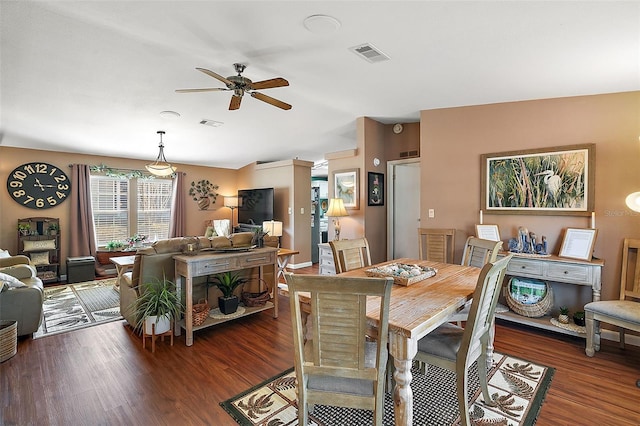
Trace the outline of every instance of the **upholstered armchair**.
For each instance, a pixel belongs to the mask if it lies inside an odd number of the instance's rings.
[[[42,280],[36,276],[36,272],[30,264],[29,257],[19,255],[0,259],[0,320],[17,320],[17,336],[31,334],[38,330],[42,320],[44,295]]]

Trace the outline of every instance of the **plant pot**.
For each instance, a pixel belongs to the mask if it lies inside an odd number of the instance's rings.
[[[155,336],[166,332],[170,330],[171,326],[171,321],[169,316],[166,315],[161,317],[154,316],[150,316],[145,318],[144,329],[144,333],[148,335],[152,335],[152,324],[155,324]]]
[[[585,326],[585,319],[584,315],[578,316],[579,315],[574,315],[573,318],[575,324],[579,326]]]
[[[209,197],[204,197],[206,198],[200,198],[197,202],[198,206],[200,210],[207,210],[210,204],[210,200]]]
[[[567,324],[569,323],[569,319],[568,315],[564,315],[562,314],[558,316],[558,321],[563,324]]]
[[[223,314],[228,315],[236,312],[239,304],[239,300],[237,296],[233,296],[228,298],[220,297],[218,299],[218,306],[220,310]]]

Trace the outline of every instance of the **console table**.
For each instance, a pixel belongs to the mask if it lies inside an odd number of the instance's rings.
[[[192,320],[193,294],[193,278],[231,271],[259,267],[259,277],[263,279],[263,267],[269,265],[273,266],[274,275],[277,274],[277,248],[267,247],[245,251],[198,254],[194,256],[184,255],[174,255],[175,265],[175,278],[178,295],[182,294],[182,286],[185,286],[185,311],[184,320],[176,320],[175,335],[179,337],[181,328],[185,328],[186,340],[186,345],[190,347],[193,343],[193,331],[216,325],[234,319],[269,309],[274,309],[273,317],[278,318],[278,301],[277,292],[273,292],[273,302],[267,302],[264,306],[252,307],[245,307],[244,315],[231,315],[227,318],[217,319],[207,318],[205,322],[198,326],[194,326]]]
[[[592,301],[599,301],[601,293],[601,270],[604,264],[602,260],[587,261],[562,258],[554,255],[547,257],[527,257],[515,255],[507,266],[506,275],[514,277],[527,277],[555,283],[589,286],[592,288]],[[562,329],[551,324],[549,314],[539,318],[530,318],[510,311],[505,313],[496,313],[496,318],[575,336],[586,337],[586,335],[576,333],[570,330]],[[509,253],[501,253],[498,257],[507,255]]]

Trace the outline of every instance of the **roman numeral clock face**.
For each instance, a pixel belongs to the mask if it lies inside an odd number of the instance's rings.
[[[13,170],[9,175],[7,181],[7,189],[12,198],[18,203],[29,208],[36,209],[45,209],[53,207],[66,200],[70,193],[71,187],[70,181],[64,172],[55,166],[45,163],[34,162],[24,164]]]

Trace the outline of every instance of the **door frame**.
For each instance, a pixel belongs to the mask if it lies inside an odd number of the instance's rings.
[[[387,189],[387,259],[392,260],[393,255],[392,251],[394,234],[394,216],[393,209],[394,203],[395,175],[394,170],[396,166],[405,164],[420,163],[420,157],[416,157],[407,159],[387,161],[387,177],[388,175]],[[417,220],[420,220],[419,216]]]

